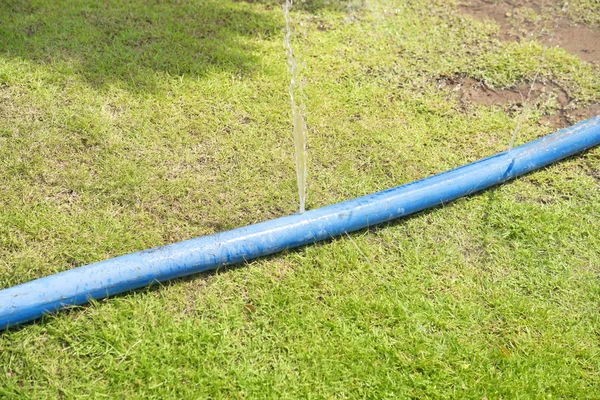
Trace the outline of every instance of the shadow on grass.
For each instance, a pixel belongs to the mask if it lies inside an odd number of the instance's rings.
[[[190,0],[153,0],[108,1],[102,2],[70,0],[58,2],[50,0],[0,0],[0,13],[2,22],[0,26],[0,57],[30,60],[53,68],[54,73],[68,75],[76,74],[97,88],[113,83],[119,83],[130,89],[145,91],[155,88],[164,77],[161,73],[173,76],[204,77],[214,73],[230,72],[244,77],[251,74],[261,66],[260,41],[280,36],[283,41],[283,15],[279,0],[196,1]],[[321,10],[342,11],[351,9],[363,0],[308,0],[294,5],[294,9],[314,13]],[[285,61],[282,47],[282,66]],[[0,74],[0,84],[4,78]]]
[[[52,67],[59,74],[78,74],[95,87],[118,82],[135,89],[153,89],[163,77],[160,73],[176,76],[206,77],[212,73],[227,72],[243,75],[251,74],[260,64],[260,58],[257,54],[261,40],[282,34],[283,16],[269,11],[269,6],[239,2],[178,0],[168,1],[154,0],[108,1],[102,2],[69,0],[60,2],[45,0],[33,2],[25,0],[0,0],[0,13],[2,20],[0,27],[0,57],[24,59]]]

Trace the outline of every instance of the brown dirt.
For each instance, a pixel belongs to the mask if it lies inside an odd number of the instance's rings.
[[[467,77],[461,78],[443,78],[438,81],[438,87],[448,87],[458,94],[461,107],[466,110],[472,105],[497,106],[505,108],[509,111],[518,111],[523,107],[532,83],[522,83],[515,86],[502,89],[492,89],[483,82]],[[539,123],[556,129],[565,127],[600,114],[600,104],[594,104],[588,107],[574,108],[568,93],[560,86],[552,82],[540,82],[535,84],[529,96],[528,107],[540,106],[548,101],[551,97],[555,97],[557,109],[554,113],[542,117]]]
[[[571,110],[563,108],[559,109],[556,113],[544,116],[540,120],[540,124],[554,128],[564,128],[598,115],[600,115],[600,104],[596,103],[588,107],[577,108]]]
[[[554,43],[563,48],[568,52],[581,58],[582,60],[595,63],[600,64],[600,30],[596,30],[582,26],[571,26],[567,21],[559,22],[558,26],[554,29]],[[546,45],[552,45],[549,38],[544,41]]]
[[[483,21],[492,21],[500,26],[500,36],[505,40],[517,40],[518,36],[513,33],[508,19],[512,8],[509,4],[503,3],[498,3],[481,0],[477,1],[473,0],[459,7],[461,13],[472,16]]]
[[[521,106],[527,97],[531,84],[523,83],[516,86],[504,89],[493,89],[489,87],[484,83],[468,77],[457,79],[447,78],[444,83],[449,86],[455,91],[459,92],[461,102],[465,103],[470,103],[488,106],[501,105],[499,106],[510,105]],[[528,101],[534,103],[543,96],[555,95],[561,107],[567,106],[569,100],[568,94],[558,85],[551,83],[544,84],[540,83],[536,83],[532,90]]]
[[[500,25],[500,37],[505,40],[515,40],[536,39],[549,46],[558,46],[570,53],[579,57],[585,61],[600,64],[600,29],[582,25],[577,25],[566,18],[561,10],[563,1],[541,0],[465,0],[459,10],[464,14],[470,15],[482,20],[492,21]]]
[[[572,121],[577,122],[587,119],[600,114],[600,103],[597,103],[587,107],[580,108],[573,110],[565,112]]]

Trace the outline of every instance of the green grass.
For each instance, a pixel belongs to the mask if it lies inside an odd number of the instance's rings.
[[[600,27],[600,2],[593,0],[575,0],[567,3],[566,10],[571,18],[577,21],[582,22],[589,24],[593,26]]]
[[[600,384],[600,234],[600,150],[595,149],[502,186],[390,224],[219,271],[96,302],[0,334],[0,397],[11,398],[543,398],[595,398]],[[275,2],[181,1],[0,1],[0,288],[114,256],[294,213],[297,203],[281,8]],[[501,88],[532,79],[544,48],[539,42],[499,42],[496,27],[462,15],[448,1],[374,1],[344,3],[306,2],[294,10],[294,49],[303,67],[309,134],[308,209],[403,184],[506,149],[520,112],[503,107],[461,106],[455,93],[438,83],[446,77],[469,76]],[[539,77],[563,86],[577,107],[600,101],[600,70],[557,48],[548,49]],[[519,144],[550,132],[539,119],[557,106],[551,95],[531,107],[517,140]]]

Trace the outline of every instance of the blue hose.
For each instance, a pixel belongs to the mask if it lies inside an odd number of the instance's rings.
[[[479,191],[542,167],[600,144],[600,115],[537,140],[464,166],[395,188],[314,210],[223,232],[118,257],[59,273],[0,291],[0,330],[35,319],[69,306],[85,304],[91,299],[99,299],[156,283],[233,264],[323,240],[408,215]]]

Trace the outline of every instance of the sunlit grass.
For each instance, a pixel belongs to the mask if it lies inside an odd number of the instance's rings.
[[[597,148],[497,188],[388,225],[212,273],[101,301],[0,334],[0,396],[32,398],[124,397],[157,398],[249,397],[262,398],[544,397],[593,398],[599,385],[600,217],[600,153]],[[273,2],[50,2],[1,2],[0,51],[0,284],[2,288],[110,257],[295,213],[298,208],[281,7]],[[308,130],[308,209],[403,184],[506,149],[520,111],[505,107],[461,106],[456,94],[438,80],[455,76],[470,76],[500,88],[532,79],[544,48],[536,42],[502,43],[495,34],[497,28],[458,14],[451,3],[423,1],[400,2],[370,1],[347,4],[307,3],[291,14],[295,24],[294,47],[305,83]],[[547,50],[540,80],[555,82],[569,92],[573,107],[600,101],[599,67],[584,63],[560,49]],[[516,142],[522,143],[550,132],[538,119],[553,109],[552,99],[532,108]]]

